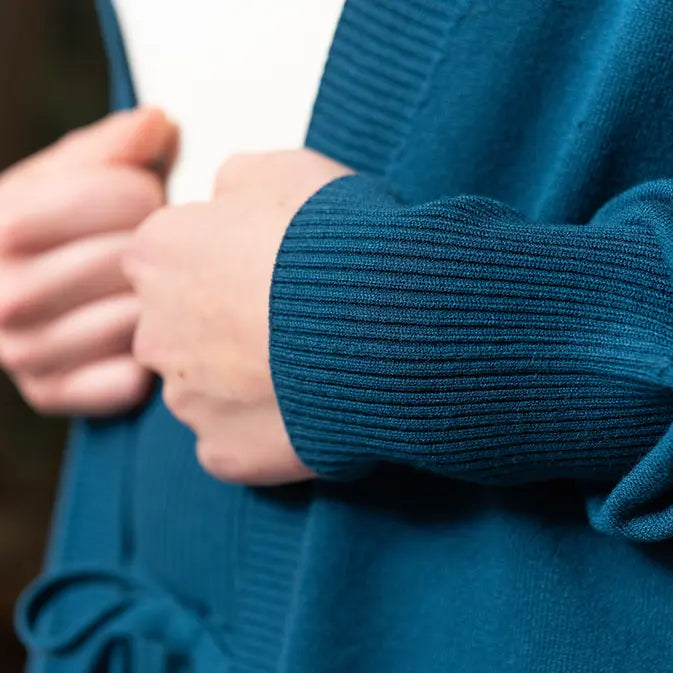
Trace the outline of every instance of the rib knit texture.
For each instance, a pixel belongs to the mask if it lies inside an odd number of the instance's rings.
[[[307,144],[357,171],[322,188],[294,216],[279,251],[270,296],[270,355],[274,384],[290,438],[303,461],[318,471],[320,479],[283,488],[249,489],[215,481],[198,468],[192,434],[167,413],[159,389],[143,409],[123,419],[77,421],[67,458],[45,571],[24,594],[17,609],[17,627],[31,654],[31,673],[589,673],[673,672],[673,411],[672,388],[673,6],[666,0],[404,0],[348,0],[339,23],[308,131]],[[115,105],[133,105],[133,89],[109,1],[99,0],[110,54]]]
[[[271,358],[278,395],[292,441],[305,463],[327,477],[357,474],[381,461],[399,462],[472,480],[505,483],[565,476],[619,475],[656,443],[671,421],[673,323],[670,260],[664,258],[659,236],[668,245],[673,227],[673,183],[662,181],[635,188],[609,202],[586,226],[535,222],[494,200],[463,196],[405,207],[395,203],[380,184],[363,177],[347,177],[325,188],[301,209],[288,231],[278,258],[271,303]]]
[[[660,504],[673,479],[658,467],[673,462],[671,374],[672,186],[664,128],[671,124],[669,24],[673,10],[661,3],[553,6],[515,2],[481,13],[470,3],[418,3],[351,2],[346,5],[314,112],[307,144],[360,170],[327,186],[305,204],[291,223],[278,255],[270,301],[271,363],[275,387],[289,435],[301,459],[326,479],[353,479],[370,473],[382,464],[399,464],[474,482],[506,485],[572,477],[613,483],[650,456],[628,479],[635,481],[605,509],[599,497],[588,504],[594,526],[639,540],[660,540],[673,535],[673,507]]]

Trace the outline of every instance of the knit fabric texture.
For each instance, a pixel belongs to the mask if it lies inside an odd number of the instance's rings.
[[[273,380],[287,429],[298,454],[321,478],[289,487],[251,489],[218,482],[201,471],[194,457],[194,436],[166,412],[159,387],[148,405],[133,416],[105,421],[80,419],[73,428],[45,571],[24,594],[17,608],[17,628],[31,655],[30,673],[446,673],[673,673],[673,407],[672,390],[673,6],[665,0],[404,0],[348,0],[339,23],[308,131],[307,145],[351,166],[357,173],[324,186],[294,216],[279,251],[270,294],[270,356]],[[133,105],[133,90],[109,0],[99,0],[110,55],[116,106]]]

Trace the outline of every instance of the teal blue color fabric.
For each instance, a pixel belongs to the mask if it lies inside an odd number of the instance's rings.
[[[293,446],[321,479],[291,487],[254,489],[222,484],[204,475],[194,460],[193,435],[168,415],[158,389],[148,406],[126,419],[78,423],[70,446],[45,572],[25,593],[17,609],[17,627],[31,651],[33,671],[343,673],[417,672],[499,673],[673,672],[673,409],[671,357],[673,342],[673,7],[662,0],[504,0],[498,3],[481,0],[348,0],[340,20],[308,131],[306,144],[355,168],[356,174],[328,184],[294,216],[279,251],[270,295],[271,363],[276,392]],[[115,22],[106,23],[118,103],[133,104]]]

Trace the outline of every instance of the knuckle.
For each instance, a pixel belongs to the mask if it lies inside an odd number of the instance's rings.
[[[232,184],[242,171],[250,167],[256,163],[260,155],[255,153],[237,153],[227,158],[220,166],[216,174],[216,190],[221,190]]]
[[[239,152],[231,155],[226,158],[221,164],[218,173],[225,175],[232,170],[239,166],[243,163],[249,158],[249,154],[243,152]]]
[[[196,444],[196,454],[198,462],[205,471],[214,476],[222,478],[226,478],[224,476],[220,476],[217,470],[218,458],[210,444],[202,440],[198,440]]]
[[[216,478],[227,482],[244,484],[255,482],[255,471],[249,463],[244,459],[241,451],[232,451],[227,447],[210,440],[198,439],[196,446],[196,454],[198,462],[205,471]]]
[[[58,386],[55,381],[43,379],[28,379],[19,384],[19,389],[26,402],[35,410],[43,414],[57,413],[60,403]]]
[[[225,188],[229,184],[231,177],[232,171],[229,162],[232,160],[230,159],[219,167],[216,174],[215,185],[215,190],[219,191]]]
[[[126,384],[125,391],[125,397],[129,405],[133,406],[143,401],[146,397],[152,385],[153,378],[148,370],[136,363],[132,370],[130,377]]]
[[[228,481],[236,481],[236,477],[240,475],[241,469],[235,463],[222,447],[218,447],[211,441],[199,439],[196,445],[196,450],[197,460],[204,470],[213,476]]]

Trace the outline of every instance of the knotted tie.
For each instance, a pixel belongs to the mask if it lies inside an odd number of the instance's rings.
[[[231,666],[229,652],[223,641],[222,632],[202,608],[188,604],[156,582],[133,574],[98,567],[77,567],[42,576],[26,589],[17,605],[16,628],[23,642],[34,651],[63,656],[85,650],[86,673],[115,670],[125,673],[141,673],[139,661],[144,663],[142,673],[158,671],[189,671],[193,673],[229,673]],[[68,618],[58,621],[58,609],[67,610]]]

